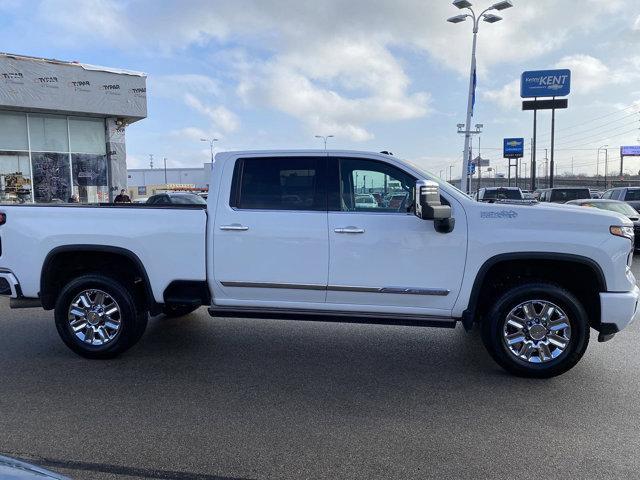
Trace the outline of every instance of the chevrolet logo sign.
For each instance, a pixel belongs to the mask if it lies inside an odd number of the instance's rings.
[[[508,146],[513,147],[520,146],[521,144],[521,142],[517,141],[510,141],[506,143],[507,145]]]

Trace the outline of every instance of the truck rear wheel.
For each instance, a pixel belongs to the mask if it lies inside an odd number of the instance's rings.
[[[542,283],[531,283],[514,287],[499,298],[482,324],[482,337],[486,348],[497,363],[512,374],[525,377],[548,378],[564,373],[576,365],[583,355],[587,347],[589,339],[589,325],[586,313],[580,301],[570,292],[554,284]]]
[[[57,300],[55,310],[56,327],[60,336],[66,345],[76,353],[86,358],[99,359],[113,358],[133,346],[142,336],[146,328],[148,315],[138,305],[128,289],[120,282],[110,277],[97,274],[91,274],[76,278],[64,287]]]

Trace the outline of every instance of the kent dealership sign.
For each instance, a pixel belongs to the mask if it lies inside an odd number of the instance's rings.
[[[521,81],[521,98],[548,97],[559,97],[568,95],[570,91],[571,72],[567,69],[558,70],[526,71],[522,74]]]

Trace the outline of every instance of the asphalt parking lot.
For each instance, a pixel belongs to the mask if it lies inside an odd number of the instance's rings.
[[[85,360],[72,354],[57,337],[51,313],[38,310],[9,311],[4,301],[0,310],[0,453],[27,459],[79,479],[175,478],[185,480],[196,479],[405,478],[640,478],[640,359],[638,353],[639,322],[606,344],[598,344],[594,335],[584,359],[569,373],[548,381],[525,380],[506,375],[486,354],[477,333],[466,334],[461,327],[451,330],[209,318],[205,309],[181,320],[153,319],[141,343],[119,360],[101,362]],[[633,270],[640,277],[639,258]]]

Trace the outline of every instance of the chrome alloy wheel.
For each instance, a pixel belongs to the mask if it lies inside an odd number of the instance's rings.
[[[503,341],[509,352],[516,357],[530,363],[543,363],[557,358],[569,345],[571,337],[571,329],[567,315],[560,307],[546,300],[529,300],[518,305],[512,309],[506,317],[503,329]]]
[[[68,314],[69,326],[76,337],[86,344],[98,346],[104,345],[110,342],[117,336],[121,329],[121,311],[116,301],[108,294],[100,290],[91,289],[83,291],[76,296],[71,304]]]

